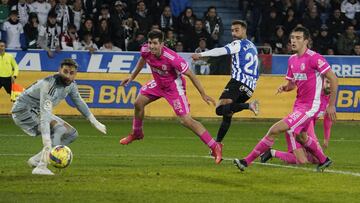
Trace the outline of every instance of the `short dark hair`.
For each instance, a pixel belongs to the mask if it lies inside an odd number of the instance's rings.
[[[241,20],[234,20],[233,22],[232,20],[232,25],[239,25],[246,29],[247,29],[247,23],[245,21]]]
[[[162,31],[157,29],[154,29],[149,32],[147,37],[149,38],[147,39],[157,39],[155,38],[159,39],[159,41],[160,43],[164,41],[164,35]]]
[[[76,68],[77,70],[78,66],[78,65],[76,61],[70,58],[68,58],[64,59],[61,63],[61,67],[66,66],[64,65],[71,66],[72,66]]]
[[[310,40],[310,34],[309,30],[305,27],[301,26],[298,26],[294,28],[291,32],[291,33],[296,32],[302,32],[304,37],[304,39],[309,40]]]

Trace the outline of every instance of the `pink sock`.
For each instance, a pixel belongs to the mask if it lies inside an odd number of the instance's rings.
[[[326,159],[326,157],[323,152],[321,148],[309,135],[308,138],[304,145],[305,149],[317,158],[320,162],[320,163],[324,163]]]
[[[310,163],[315,164],[319,164],[319,162],[317,158],[315,157],[313,157],[315,156],[310,153],[307,153],[306,155],[309,162]]]
[[[315,140],[317,143],[318,141],[318,140],[314,130],[314,127],[315,123],[313,119],[310,123],[308,128],[307,131],[308,136],[309,136]]]
[[[133,120],[133,127],[132,125],[134,135],[138,135],[142,133],[142,128],[143,124],[141,119],[138,119],[134,117]]]
[[[284,161],[285,163],[290,164],[297,164],[296,156],[294,154],[287,152],[280,151],[276,150],[275,155],[275,157],[279,159]]]
[[[246,157],[244,159],[249,166],[258,156],[259,156],[267,150],[274,144],[274,140],[270,139],[269,137],[265,136],[255,147],[250,154]]]
[[[216,146],[216,142],[211,136],[208,131],[205,131],[201,136],[200,134],[200,139],[210,148],[212,149]]]
[[[327,140],[331,139],[330,138],[331,130],[332,122],[330,118],[326,115],[324,117],[323,123],[324,127],[323,125],[324,131],[324,138]]]

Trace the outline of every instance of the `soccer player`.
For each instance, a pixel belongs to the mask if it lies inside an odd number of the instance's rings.
[[[221,48],[215,48],[211,50],[200,53],[196,53],[192,54],[193,60],[198,60],[204,57],[212,57],[224,55],[232,55],[232,65],[231,78],[224,89],[216,108],[216,114],[224,117],[218,131],[216,141],[222,145],[221,143],[231,124],[232,116],[235,113],[243,110],[244,109],[248,109],[252,111],[257,115],[259,111],[259,104],[257,100],[249,103],[244,103],[249,100],[254,92],[259,75],[258,64],[258,53],[254,44],[247,39],[247,23],[241,20],[234,20],[232,24],[231,28],[234,41]]]
[[[288,152],[279,151],[281,150],[270,149],[260,156],[262,163],[266,163],[270,158],[274,157],[284,161],[285,163],[292,164],[303,164],[307,163],[318,164],[319,162],[313,155],[305,150],[301,145],[301,144],[296,141],[294,137],[290,136],[289,133],[285,133],[285,136],[288,148]],[[324,86],[323,90],[321,94],[321,102],[319,111],[312,121],[310,123],[307,132],[308,136],[310,136],[320,145],[316,136],[314,129],[315,124],[318,119],[323,116],[324,118],[323,122],[324,136],[323,147],[327,148],[330,137],[330,133],[332,124],[331,120],[327,114],[325,114],[326,108],[328,106],[330,97],[330,85],[329,81],[325,78],[324,82]]]
[[[274,124],[269,130],[264,137],[255,147],[249,155],[243,159],[235,159],[234,163],[242,172],[247,167],[260,155],[269,149],[273,144],[275,139],[281,133],[288,132],[293,137],[309,152],[319,160],[318,171],[323,171],[326,167],[330,166],[332,162],[329,158],[325,156],[321,148],[315,140],[306,134],[309,125],[318,111],[320,106],[320,97],[324,76],[329,79],[330,85],[330,95],[329,104],[326,109],[327,113],[332,120],[336,120],[336,112],[335,103],[338,84],[336,76],[327,62],[321,55],[307,48],[308,47],[310,36],[308,29],[301,27],[295,27],[290,34],[291,49],[297,54],[290,56],[288,63],[288,68],[286,78],[288,80],[287,84],[279,86],[277,93],[290,91],[297,87],[297,95],[293,109],[293,112],[283,119]]]
[[[132,132],[128,136],[121,139],[120,144],[126,145],[135,140],[139,140],[143,139],[144,135],[142,130],[145,106],[158,99],[164,97],[172,107],[183,125],[197,134],[204,143],[214,152],[215,161],[218,165],[222,159],[222,151],[221,147],[210,135],[201,123],[193,119],[190,114],[189,104],[186,95],[186,87],[183,75],[187,76],[198,90],[203,100],[207,103],[213,103],[215,106],[215,101],[207,95],[199,81],[189,68],[189,67],[185,60],[173,51],[164,46],[164,35],[160,30],[154,29],[148,33],[148,43],[142,46],[141,51],[141,56],[136,66],[135,70],[129,78],[124,79],[121,83],[121,85],[126,85],[136,78],[136,77],[146,63],[150,66],[154,80],[152,80],[143,86],[135,102],[135,109],[132,128]]]
[[[6,53],[5,51],[6,45],[4,41],[0,40],[0,89],[3,87],[9,95],[11,95],[11,91],[12,85],[17,77],[19,72],[18,64],[16,62],[12,54]]]
[[[40,152],[29,159],[28,164],[34,168],[31,174],[46,175],[54,175],[47,167],[49,153],[52,147],[58,145],[67,145],[74,141],[77,137],[78,133],[76,129],[66,122],[52,113],[53,108],[69,95],[79,111],[85,116],[96,129],[105,134],[106,134],[106,126],[99,122],[90,111],[88,107],[81,97],[76,84],[74,80],[77,74],[78,65],[73,59],[64,59],[61,63],[57,74],[45,78],[38,81],[25,90],[17,99],[12,108],[12,116],[15,123],[17,125],[26,133],[31,136],[42,136],[43,148]]]

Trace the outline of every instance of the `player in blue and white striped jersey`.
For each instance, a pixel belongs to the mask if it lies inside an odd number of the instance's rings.
[[[45,175],[54,175],[47,167],[48,158],[51,147],[58,145],[67,145],[74,141],[78,134],[75,128],[63,120],[52,113],[52,109],[62,101],[68,94],[77,108],[90,122],[94,127],[106,135],[106,126],[99,122],[90,111],[87,105],[80,96],[77,86],[74,80],[77,73],[77,63],[71,59],[66,59],[61,62],[58,74],[41,79],[25,90],[17,99],[12,108],[12,116],[15,123],[17,125],[26,133],[31,136],[42,136],[43,148],[40,152],[29,159],[28,164],[33,167],[35,167],[32,172],[34,174]]]
[[[214,57],[224,55],[231,55],[232,59],[231,68],[232,66],[231,77],[220,98],[216,108],[216,114],[224,117],[217,135],[217,143],[222,141],[230,126],[233,113],[241,111],[244,109],[252,110],[256,116],[259,111],[259,104],[257,100],[255,100],[249,103],[244,103],[250,99],[255,89],[259,75],[259,68],[258,53],[256,47],[251,41],[247,39],[246,30],[247,32],[247,25],[244,21],[236,20],[232,22],[231,30],[234,41],[221,48],[215,48],[205,52],[192,54],[193,60],[198,60],[204,57]]]

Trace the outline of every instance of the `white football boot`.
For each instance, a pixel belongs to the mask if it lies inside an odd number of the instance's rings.
[[[54,175],[54,173],[48,169],[45,165],[39,165],[33,169],[32,174],[39,175]]]

